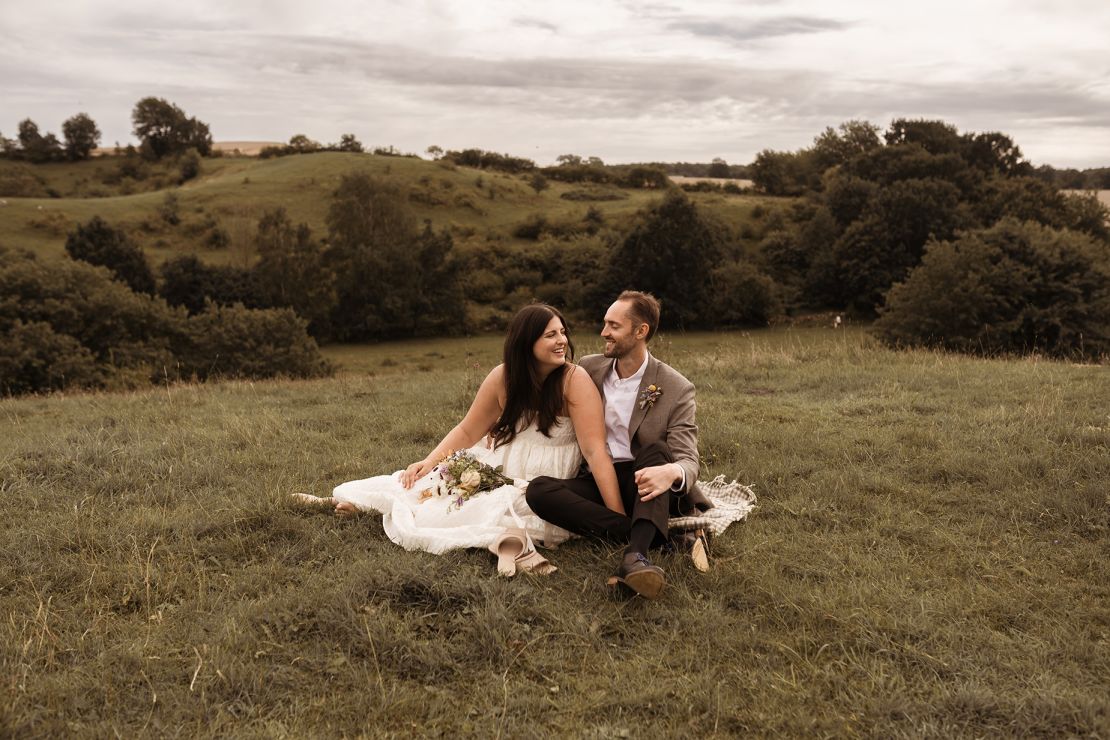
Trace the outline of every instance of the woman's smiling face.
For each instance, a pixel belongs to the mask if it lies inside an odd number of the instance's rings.
[[[561,319],[557,316],[553,316],[540,336],[533,345],[533,355],[542,368],[551,370],[565,364],[568,344],[566,329]]]

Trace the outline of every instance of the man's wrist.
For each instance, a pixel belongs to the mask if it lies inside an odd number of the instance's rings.
[[[670,463],[670,464],[674,470],[674,474],[670,489],[674,492],[682,492],[685,488],[685,471],[683,467],[676,463]]]

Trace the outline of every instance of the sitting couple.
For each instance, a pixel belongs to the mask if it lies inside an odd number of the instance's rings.
[[[694,387],[686,378],[648,353],[648,343],[659,325],[659,303],[651,294],[625,290],[608,309],[600,336],[605,340],[604,355],[590,355],[573,365],[573,346],[563,317],[555,308],[538,303],[519,310],[508,328],[502,362],[487,375],[465,417],[426,457],[398,473],[345,483],[335,488],[331,500],[299,495],[299,500],[334,505],[339,515],[368,510],[381,511],[386,535],[405,548],[439,552],[460,547],[488,547],[499,556],[499,572],[511,575],[519,569],[548,574],[555,568],[534,550],[534,539],[551,548],[574,533],[628,544],[614,578],[645,598],[656,598],[666,584],[663,570],[648,560],[649,550],[668,542],[670,517],[699,513],[713,507],[696,486],[699,469]],[[504,472],[514,482],[466,500],[428,496],[440,476],[435,467],[452,452],[467,449],[475,458]]]

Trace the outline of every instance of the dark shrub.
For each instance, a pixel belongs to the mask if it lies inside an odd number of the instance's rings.
[[[227,309],[212,307],[192,319],[181,309],[170,308],[163,300],[136,293],[113,279],[107,269],[69,260],[41,262],[30,255],[0,250],[0,390],[10,394],[72,387],[112,388],[141,386],[186,376],[204,378],[217,374],[239,377],[316,376],[328,370],[300,320],[289,310],[255,311],[238,306]]]
[[[25,360],[6,370],[18,373],[23,390],[45,390],[61,386],[53,378],[70,385],[103,387],[122,375],[145,382],[161,377],[173,363],[171,346],[184,327],[185,313],[170,309],[164,302],[133,291],[111,277],[107,269],[71,260],[40,261],[28,255],[3,252],[0,256],[0,331],[8,334],[8,340]],[[46,384],[32,388],[27,387],[27,377]],[[0,385],[14,386],[12,378],[4,377]],[[40,370],[32,370],[37,362]]]
[[[27,165],[15,163],[0,162],[0,197],[16,197],[39,198],[49,197],[45,182]]]
[[[72,337],[57,333],[45,322],[24,323],[17,319],[0,333],[0,393],[15,395],[32,392],[58,390],[67,387],[86,387],[98,385],[102,378],[91,352]]]
[[[183,183],[187,181],[195,178],[200,174],[202,162],[201,157],[195,148],[190,148],[181,156],[178,162],[179,182]]]
[[[289,309],[252,310],[239,305],[221,306],[209,303],[205,311],[189,319],[186,334],[178,348],[179,371],[186,377],[194,376],[203,380],[214,376],[225,377],[265,378],[280,376],[299,377],[317,377],[331,373],[330,365],[320,356],[316,342],[306,333],[306,322]]]
[[[715,268],[711,279],[714,323],[718,326],[766,326],[770,319],[782,312],[782,303],[777,286],[771,278],[763,274],[750,264],[741,262],[730,262]]]
[[[114,276],[138,293],[153,294],[155,287],[154,277],[142,250],[131,242],[124,232],[112,228],[98,216],[93,218],[87,223],[79,226],[67,236],[65,250],[73,259],[108,268]]]
[[[1105,246],[1082,234],[1007,219],[988,229],[964,233],[952,241],[934,242],[929,246],[919,267],[889,292],[886,308],[874,328],[879,336],[890,344],[921,345],[984,354],[1039,351],[1054,356],[1078,356],[1094,358],[1110,353],[1110,259]]]
[[[266,304],[261,295],[256,281],[249,270],[228,266],[206,265],[193,255],[186,255],[164,262],[161,268],[162,279],[159,293],[170,306],[184,306],[190,314],[197,314],[203,311],[208,300],[220,305],[241,303],[249,307],[260,307]]]
[[[538,240],[543,233],[548,224],[546,217],[541,214],[532,214],[524,221],[513,228],[512,235],[517,238],[533,240]]]
[[[671,189],[662,200],[640,214],[639,222],[623,241],[611,251],[608,266],[599,285],[602,295],[598,295],[599,310],[625,289],[637,289],[653,293],[664,305],[661,322],[664,327],[684,329],[713,325],[712,298],[706,288],[711,272],[723,253],[727,234],[719,225],[704,218],[695,206],[680,189]]]

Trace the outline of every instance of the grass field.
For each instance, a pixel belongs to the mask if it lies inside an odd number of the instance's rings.
[[[1026,359],[991,360],[882,349],[856,330],[782,329],[764,332],[662,336],[654,350],[697,383],[705,475],[725,474],[753,485],[760,499],[756,513],[715,540],[712,572],[701,576],[677,555],[661,556],[671,586],[656,603],[618,597],[603,586],[617,554],[606,546],[575,540],[550,553],[560,570],[550,578],[498,579],[489,553],[472,551],[439,556],[405,552],[388,542],[374,516],[349,522],[290,509],[285,495],[396,468],[422,455],[450,427],[498,353],[499,338],[490,337],[328,349],[343,371],[329,380],[179,386],[134,394],[34,397],[0,402],[0,736],[304,736],[373,735],[648,737],[752,735],[907,737],[1110,736],[1110,379],[1105,368]]]

